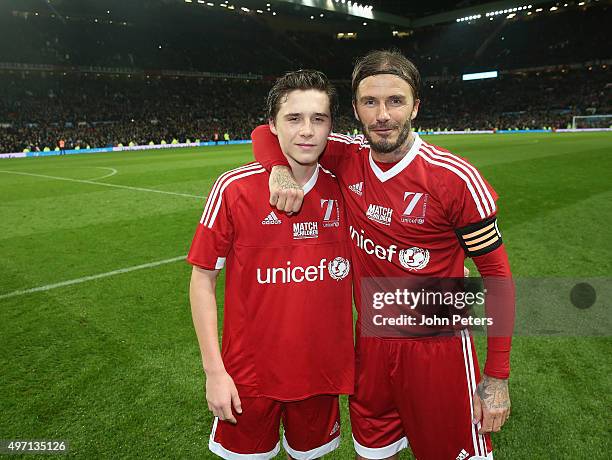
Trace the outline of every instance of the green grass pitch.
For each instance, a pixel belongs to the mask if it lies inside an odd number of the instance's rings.
[[[205,196],[219,173],[251,160],[250,145],[0,160],[0,383],[0,439],[68,439],[73,458],[159,458],[180,459],[213,458],[206,447],[212,419],[204,399],[204,379],[188,301],[189,265],[177,261],[85,281],[81,278],[185,255],[202,211]],[[499,193],[500,223],[515,275],[525,276],[612,276],[612,179],[612,134],[533,134],[511,135],[436,136],[427,139],[471,160]],[[585,338],[518,337],[514,340],[511,383],[513,414],[502,432],[493,436],[497,459],[579,459],[610,458],[611,446],[612,342],[609,337]],[[327,458],[348,459],[353,456],[346,400],[343,399],[343,445]],[[9,293],[67,281],[81,279],[80,283],[6,297]],[[481,355],[485,341],[477,341]],[[223,290],[219,289],[219,303],[223,303]],[[155,193],[146,188],[177,194]],[[124,186],[109,187],[95,182]],[[413,458],[405,451],[401,458]]]

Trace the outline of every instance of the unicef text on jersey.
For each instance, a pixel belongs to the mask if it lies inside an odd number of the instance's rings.
[[[339,281],[344,279],[350,274],[350,261],[342,257],[336,257],[329,261],[324,257],[316,264],[307,266],[293,265],[291,261],[287,261],[285,266],[264,268],[257,268],[256,278],[259,284],[283,284],[324,281],[328,275],[333,280]]]

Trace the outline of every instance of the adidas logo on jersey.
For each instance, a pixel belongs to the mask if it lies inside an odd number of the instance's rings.
[[[457,455],[456,460],[464,460],[468,458],[469,457],[469,453],[464,449],[462,449],[458,456]]]
[[[349,186],[348,188],[353,192],[359,196],[362,196],[363,194],[363,182],[360,182]]]
[[[262,221],[262,225],[274,225],[281,224],[282,222],[276,215],[272,210]]]
[[[331,432],[330,432],[329,436],[333,436],[340,428],[340,426],[338,422],[336,421]]]

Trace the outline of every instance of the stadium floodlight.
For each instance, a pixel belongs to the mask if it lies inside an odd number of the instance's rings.
[[[483,16],[480,14],[476,14],[478,15],[473,15],[461,18],[456,19],[456,23],[457,22],[471,21],[477,19],[479,19]]]
[[[245,12],[250,12],[250,11],[249,9],[245,7],[241,7],[241,10]]]
[[[184,0],[186,4],[187,3],[192,3],[192,0]]]
[[[320,15],[319,15],[322,19],[324,17],[324,13],[320,13]]]
[[[550,11],[554,11],[558,10],[558,7],[554,6],[550,8]]]
[[[278,14],[276,12],[272,12],[272,15],[275,16]]]
[[[314,20],[314,16],[312,14],[310,17],[311,20]]]
[[[210,2],[207,2],[206,5],[212,7],[216,6],[213,4],[215,3]]]
[[[363,22],[363,26],[367,26],[369,24],[367,22]]]
[[[543,11],[543,8],[538,8],[534,11],[539,12]]]
[[[259,14],[263,14],[263,11],[258,9],[258,10],[255,11]]]
[[[462,76],[462,81],[476,80],[492,78],[497,78],[498,76],[498,71],[490,71],[486,72],[480,72],[476,73],[464,74]]]
[[[578,6],[582,6],[586,4],[585,3],[584,1],[581,2],[580,3],[579,1]]]

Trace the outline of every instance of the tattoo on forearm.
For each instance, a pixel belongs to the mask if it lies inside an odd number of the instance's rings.
[[[302,188],[298,185],[288,169],[283,169],[275,175],[274,180],[275,185],[280,189],[300,189]]]
[[[488,409],[510,409],[510,401],[507,380],[493,379],[485,375],[481,382],[478,384],[476,392]]]

